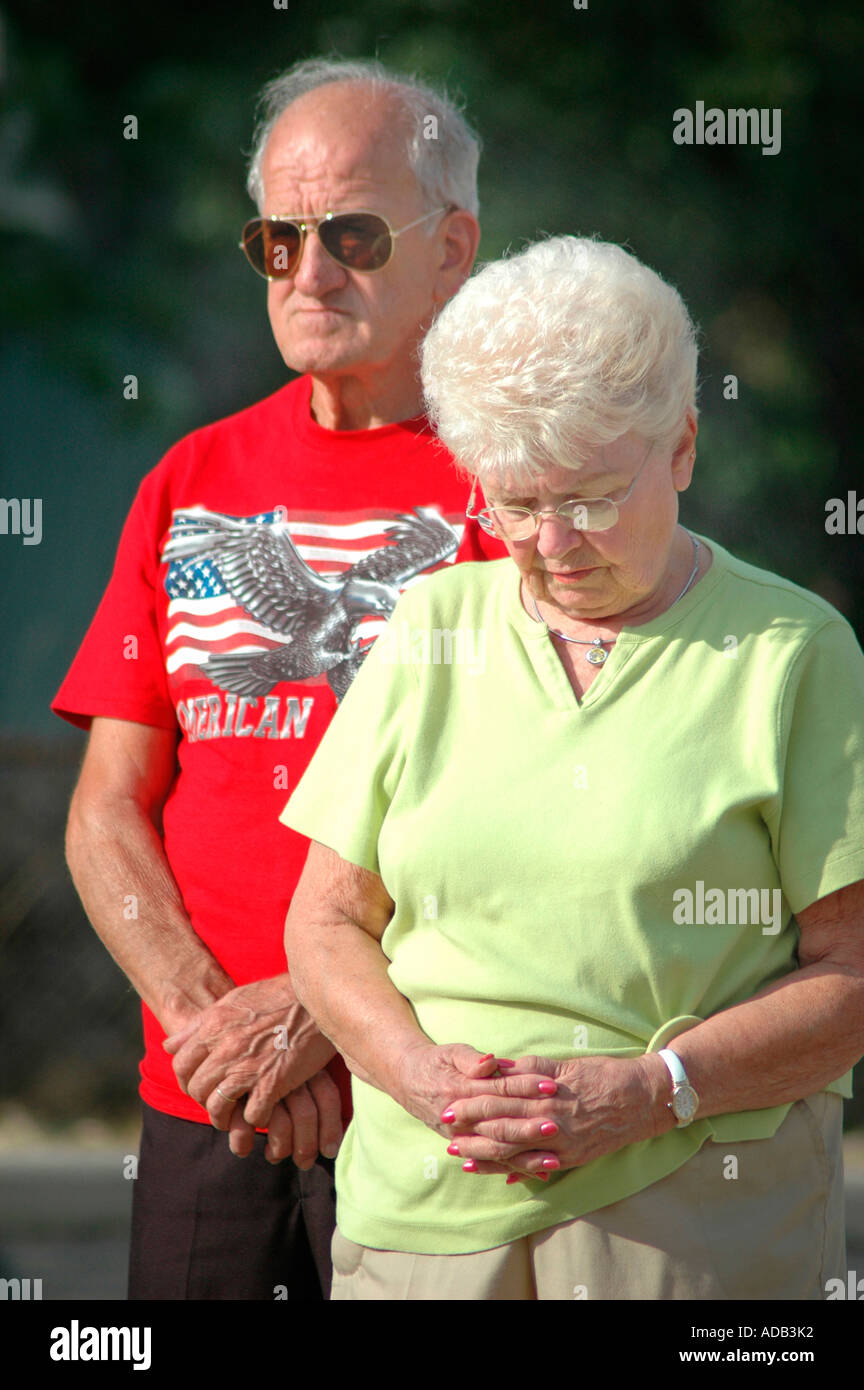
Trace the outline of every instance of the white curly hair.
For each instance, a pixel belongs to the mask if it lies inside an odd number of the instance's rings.
[[[632,431],[651,441],[670,440],[689,412],[696,416],[697,341],[695,327],[677,290],[621,247],[590,238],[557,235],[481,268],[442,309],[422,344],[422,379],[428,414],[459,466],[487,481],[533,481],[550,465],[578,470],[588,452]]]

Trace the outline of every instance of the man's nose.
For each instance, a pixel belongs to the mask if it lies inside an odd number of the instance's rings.
[[[315,231],[310,230],[306,235],[302,249],[301,258],[293,277],[295,287],[300,293],[315,297],[344,283],[347,272],[328,255]]]

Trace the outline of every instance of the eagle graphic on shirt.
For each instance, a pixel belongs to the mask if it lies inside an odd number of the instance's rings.
[[[168,671],[193,663],[216,686],[235,695],[265,696],[281,681],[304,681],[323,674],[338,700],[344,696],[375,636],[392,611],[402,589],[456,555],[460,534],[431,506],[421,506],[386,520],[369,519],[338,524],[287,518],[284,507],[253,517],[235,517],[198,507],[175,511],[161,558],[170,564],[165,583],[169,598]]]

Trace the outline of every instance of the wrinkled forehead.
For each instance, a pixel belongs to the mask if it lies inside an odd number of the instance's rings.
[[[620,486],[620,480],[616,482],[609,468],[604,469],[586,464],[569,468],[550,466],[539,472],[515,469],[508,470],[492,475],[481,481],[485,495],[496,500],[517,499],[552,499],[565,500],[581,496],[602,495],[605,489]]]
[[[628,487],[645,456],[647,443],[634,434],[628,434],[608,444],[574,446],[571,466],[564,467],[550,463],[541,466],[505,467],[481,477],[480,481],[486,496],[502,499],[532,498],[567,500],[571,498],[604,496]]]
[[[370,203],[374,208],[384,203],[413,208],[420,197],[416,179],[408,157],[405,114],[391,96],[372,92],[360,84],[339,84],[318,89],[299,98],[278,118],[268,140],[262,161],[262,179],[267,205],[278,204],[272,211],[313,213]]]

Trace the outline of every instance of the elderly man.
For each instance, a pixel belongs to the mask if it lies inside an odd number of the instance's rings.
[[[67,842],[70,869],[93,925],[142,998],[146,1054],[141,1066],[144,1121],[133,1214],[131,1299],[326,1298],[328,1294],[333,1165],[348,1095],[347,1072],[293,993],[281,947],[283,921],[308,843],[277,824],[278,813],[308,763],[337,705],[403,588],[453,560],[485,558],[478,531],[463,528],[466,492],[422,414],[416,354],[425,329],[470,273],[477,247],[476,139],[450,102],[412,80],[396,79],[377,64],[313,61],[300,64],[268,86],[248,181],[262,215],[246,225],[241,243],[253,268],[268,279],[269,321],[285,363],[302,374],[268,399],[182,439],[143,481],[123,533],[111,582],[53,708],[91,734],[70,813]]]

